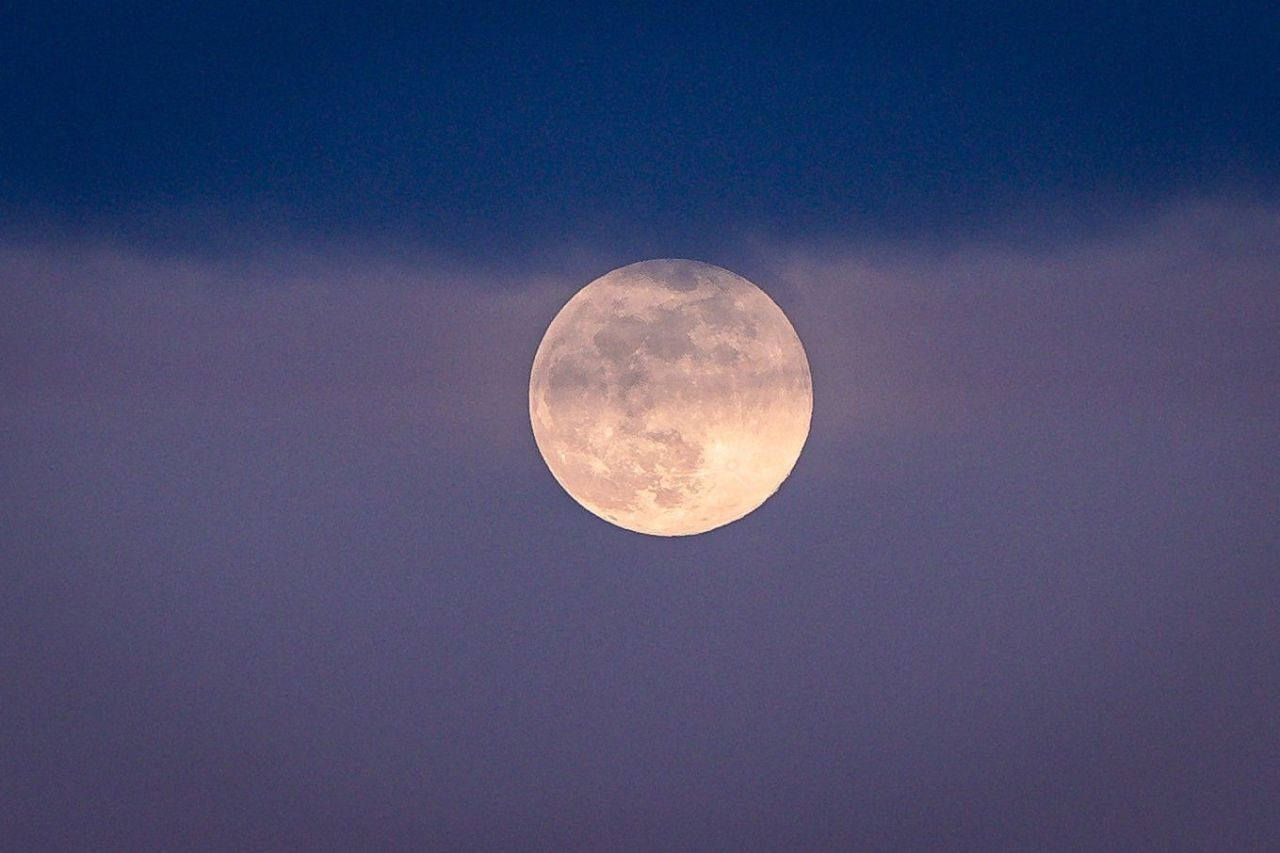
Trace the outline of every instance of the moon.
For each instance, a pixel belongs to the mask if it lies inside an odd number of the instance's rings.
[[[570,496],[590,512],[622,528],[652,536],[695,535],[724,525],[751,513],[776,491],[794,467],[809,434],[813,403],[811,373],[803,346],[784,312],[757,286],[729,270],[694,260],[660,259],[630,264],[605,274],[578,291],[552,320],[537,350],[532,366],[529,394],[530,419],[538,449],[554,477]]]

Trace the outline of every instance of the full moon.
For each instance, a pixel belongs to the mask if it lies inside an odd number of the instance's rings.
[[[783,311],[757,286],[727,269],[692,260],[666,259],[639,262],[611,271],[579,290],[552,320],[534,357],[529,390],[530,417],[537,446],[556,480],[583,508],[627,530],[662,536],[692,535],[714,529],[749,514],[774,493],[791,472],[807,439],[812,413],[812,379],[803,346]]]

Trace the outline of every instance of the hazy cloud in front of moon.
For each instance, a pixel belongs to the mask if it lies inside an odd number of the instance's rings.
[[[816,387],[815,439],[841,440],[870,431],[931,431],[1057,400],[1118,412],[1128,406],[1270,399],[1280,361],[1280,315],[1274,271],[1280,267],[1280,213],[1268,206],[1197,201],[1152,208],[1100,233],[1027,243],[979,235],[947,245],[753,246],[742,262],[782,303],[807,349]],[[58,242],[0,245],[0,275],[8,284],[0,298],[0,343],[9,403],[32,407],[114,400],[127,407],[181,399],[196,407],[344,406],[368,422],[425,423],[469,441],[528,449],[523,401],[529,365],[545,324],[590,275],[542,269],[536,273],[477,274],[431,257],[389,262],[372,252],[331,261],[321,253],[287,250],[219,261],[153,256],[106,243],[69,252]],[[616,364],[636,345],[675,358],[689,345],[683,331],[656,335],[637,319],[626,339],[601,341]],[[570,358],[557,365],[553,387],[564,393],[600,380],[597,366]],[[699,316],[710,325],[718,321],[713,302]]]

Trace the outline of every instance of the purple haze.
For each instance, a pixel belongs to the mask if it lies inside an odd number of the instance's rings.
[[[626,259],[601,255],[477,273],[437,260],[292,246],[239,259],[150,255],[119,244],[10,243],[0,251],[0,558],[8,584],[0,603],[0,828],[11,848],[672,848],[993,847],[1262,849],[1280,840],[1280,215],[1273,207],[1187,201],[1119,220],[1093,233],[1026,240],[986,233],[943,244],[755,245],[714,261],[758,282],[791,315],[814,368],[815,418],[809,446],[782,491],[745,520],[690,540],[649,539],[602,524],[560,492],[535,450],[525,411],[528,368],[545,324],[578,286]]]

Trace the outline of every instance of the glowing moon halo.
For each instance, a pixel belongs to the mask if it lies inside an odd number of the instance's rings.
[[[663,259],[638,262],[609,272],[578,291],[553,319],[535,355],[530,380],[530,416],[537,446],[558,483],[584,508],[618,526],[645,534],[672,536],[701,533],[739,519],[761,505],[789,475],[807,439],[812,413],[812,382],[804,348],[783,311],[756,285],[725,269],[698,261]]]

